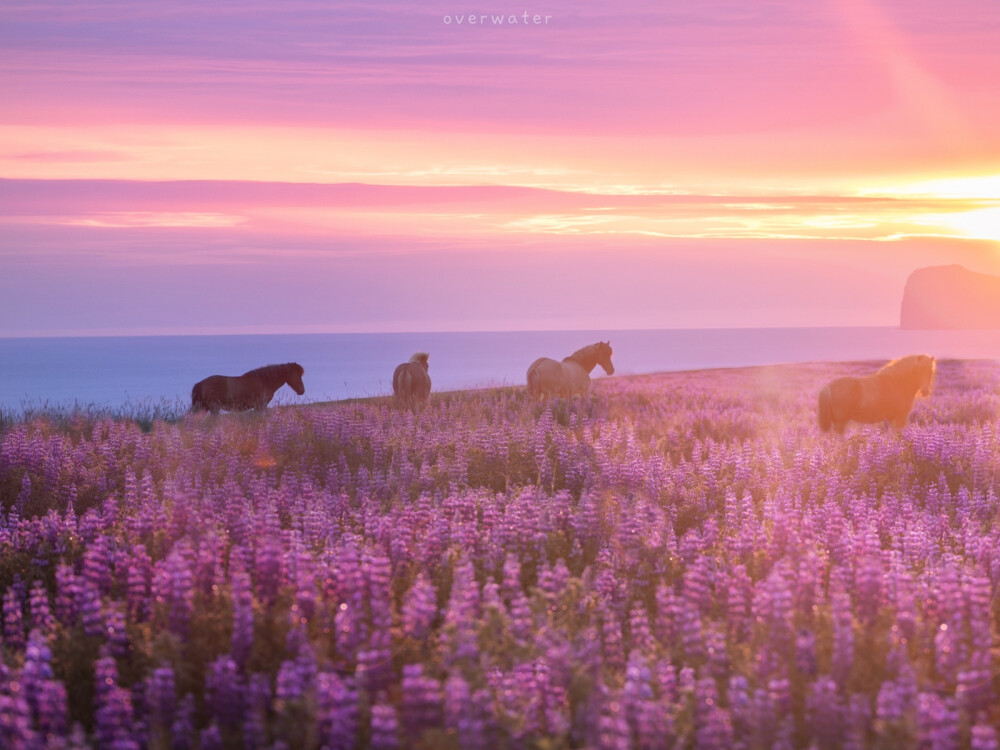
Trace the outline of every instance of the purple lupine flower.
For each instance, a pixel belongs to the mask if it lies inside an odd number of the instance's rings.
[[[78,607],[83,624],[85,634],[90,637],[103,637],[105,633],[105,624],[100,592],[93,584],[82,580],[78,600]]]
[[[666,710],[667,701],[657,700],[653,691],[652,673],[639,650],[633,650],[629,657],[622,697],[627,719],[637,746],[641,748],[651,748],[668,744],[672,734],[672,726]]]
[[[836,682],[830,676],[821,676],[813,685],[805,704],[809,726],[820,747],[840,747],[844,737],[844,708],[843,701],[839,694]]]
[[[266,675],[257,673],[250,675],[247,683],[246,716],[243,727],[244,746],[248,748],[262,747],[267,745],[269,712],[272,700],[270,680]],[[329,747],[328,743],[323,746]]]
[[[753,603],[753,609],[756,619],[768,628],[768,645],[775,653],[785,654],[791,646],[793,641],[791,623],[793,612],[793,596],[789,583],[790,569],[787,560],[782,560],[772,568],[766,579],[758,586]]]
[[[317,718],[319,725],[319,739],[321,746],[336,750],[351,750],[357,742],[359,716],[357,696],[350,683],[333,673],[322,672],[317,675]]]
[[[950,699],[943,699],[932,693],[920,693],[917,697],[918,741],[934,750],[945,750],[949,748],[957,748],[959,744],[959,724],[958,715]]]
[[[860,563],[856,573],[855,590],[855,607],[859,617],[867,623],[872,623],[878,615],[881,602],[881,596],[882,570],[880,562],[875,558],[868,556]],[[877,541],[872,543],[877,548]]]
[[[815,677],[817,672],[816,651],[816,641],[815,636],[810,630],[802,628],[798,631],[795,641],[796,665],[797,670],[803,676],[809,678]]]
[[[106,640],[110,655],[121,658],[128,656],[132,647],[126,629],[126,617],[119,604],[113,603],[107,609],[104,626]]]
[[[39,695],[44,685],[53,679],[52,660],[51,650],[40,630],[34,628],[29,635],[25,648],[24,661],[20,676],[20,692],[27,702],[32,711],[37,713],[40,707],[40,699]]]
[[[150,586],[152,574],[152,563],[144,545],[138,544],[133,546],[126,577],[128,609],[131,616],[138,621],[144,621],[149,615],[149,604]]]
[[[193,579],[187,556],[190,549],[182,543],[175,546],[166,559],[157,565],[154,574],[152,593],[157,602],[162,602],[166,609],[168,626],[172,632],[182,638],[187,637],[193,610]]]
[[[311,683],[311,677],[301,661],[296,659],[284,661],[279,669],[276,680],[275,696],[277,700],[283,703],[298,701],[303,698],[308,687]]]
[[[282,553],[281,544],[271,527],[277,525],[277,519],[265,524],[266,531],[257,540],[254,564],[254,578],[256,590],[261,601],[270,606],[276,600],[281,581],[281,563]]]
[[[96,704],[95,717],[95,737],[99,746],[139,750],[139,745],[131,735],[133,720],[133,712],[130,692],[118,686],[118,672],[114,659],[107,656],[98,659],[95,665]]]
[[[408,593],[404,602],[402,610],[402,618],[403,632],[405,636],[419,640],[424,639],[430,631],[431,626],[437,613],[437,596],[433,585],[420,573]]]
[[[22,478],[21,487],[13,505],[11,507],[8,521],[11,525],[23,518],[26,507],[30,501],[31,495],[31,479],[29,473],[25,472]]]
[[[906,683],[900,680],[895,680],[882,683],[876,701],[876,716],[879,723],[883,725],[902,721],[913,709],[914,696]]]
[[[452,675],[446,681],[444,690],[443,707],[443,726],[457,735],[460,747],[472,750],[486,750],[489,746],[485,730],[485,723],[477,711],[472,692],[467,681],[459,675]]]
[[[970,750],[996,750],[1000,749],[1000,742],[996,728],[986,723],[981,723],[972,727],[970,733]]]
[[[854,641],[853,618],[850,600],[845,593],[838,591],[833,591],[830,598],[831,602],[833,626],[833,648],[831,668],[833,678],[842,689],[845,685],[852,670],[854,658]]]
[[[505,600],[509,602],[519,593],[522,591],[520,576],[521,566],[516,556],[513,552],[509,552],[504,562],[502,572],[502,577],[499,582],[501,586],[501,592]]]
[[[47,680],[40,685],[37,696],[36,719],[37,728],[40,735],[50,737],[66,737],[68,733],[69,716],[66,686],[61,682],[53,680]]]
[[[747,634],[751,608],[753,585],[747,573],[744,565],[740,564],[732,568],[728,583],[724,589],[726,596],[727,627],[736,638],[742,640]]]
[[[404,666],[401,685],[402,694],[401,713],[401,721],[403,730],[408,738],[418,738],[424,730],[440,726],[442,722],[443,698],[441,684],[434,678],[425,676],[422,664],[409,664]]]
[[[39,630],[45,635],[49,635],[53,632],[56,623],[50,609],[48,593],[40,581],[34,581],[29,597],[30,628]]]
[[[686,660],[697,660],[706,657],[704,637],[701,615],[695,604],[681,598],[679,605],[678,631],[683,647]]]
[[[471,561],[466,560],[455,563],[454,578],[448,606],[445,612],[442,644],[455,660],[478,660],[479,650],[476,640],[476,622],[479,615],[480,599]]]
[[[99,535],[89,544],[83,558],[83,570],[82,575],[84,582],[95,588],[100,594],[105,595],[110,593],[112,584],[111,545],[109,538],[104,535]]]
[[[231,657],[223,655],[210,664],[205,677],[205,703],[210,715],[223,727],[234,727],[238,725],[243,715],[243,703],[245,688],[236,663]]]
[[[871,702],[868,696],[863,694],[852,694],[849,699],[847,706],[846,724],[844,733],[844,750],[862,750],[869,746],[869,731],[872,724],[872,715]]]
[[[681,608],[680,601],[671,587],[661,583],[656,592],[656,634],[659,641],[664,647],[669,648],[673,646],[680,630]]]
[[[36,746],[36,734],[32,727],[31,711],[26,700],[21,696],[17,690],[12,689],[0,694],[0,747],[29,750]],[[16,686],[16,681],[12,686]]]
[[[708,672],[717,679],[724,679],[731,673],[731,667],[726,645],[726,638],[722,628],[718,623],[712,622],[705,627],[705,651],[708,661]]]
[[[934,639],[935,665],[940,676],[949,682],[957,681],[959,666],[961,662],[961,656],[958,644],[959,637],[956,633],[955,629],[946,623],[942,623],[939,627]]]
[[[529,602],[523,591],[517,591],[511,602],[510,609],[511,628],[516,638],[521,642],[526,642],[530,641],[537,629],[535,625],[533,613]]]
[[[549,566],[546,562],[543,566],[539,575],[538,588],[550,603],[559,599],[564,593],[570,578],[569,571],[564,560],[560,558],[553,566]]]
[[[604,686],[597,688],[604,693],[596,728],[597,732],[596,746],[602,750],[628,750],[631,746],[631,737],[628,722],[619,696],[609,692]]]
[[[682,592],[683,596],[697,607],[701,614],[708,614],[712,606],[713,594],[713,577],[710,568],[710,559],[706,556],[699,555],[688,568],[684,576]]]
[[[231,573],[231,582],[233,609],[233,630],[231,648],[232,657],[239,667],[245,666],[253,645],[254,627],[254,616],[253,599],[250,579],[240,564],[236,564]]]
[[[200,732],[200,746],[201,750],[223,750],[224,746],[222,735],[218,724],[214,722]]]
[[[695,735],[695,742],[698,748],[731,748],[733,741],[733,732],[731,718],[728,711],[720,706],[718,693],[715,680],[711,678],[702,678],[696,682],[694,694],[694,712],[696,724]]]
[[[371,709],[371,730],[369,743],[372,750],[396,750],[399,746],[399,728],[396,710],[392,705],[382,702],[376,702]]]
[[[21,601],[11,586],[5,593],[3,597],[3,640],[8,649],[19,651],[24,649],[25,643],[23,616],[23,609]]]
[[[632,648],[637,648],[648,652],[654,648],[654,640],[652,636],[648,615],[645,606],[640,602],[636,601],[632,605],[629,618],[630,632],[630,640]]]
[[[177,702],[174,670],[168,665],[164,665],[155,669],[147,679],[146,699],[148,707],[150,724],[153,731],[162,730],[169,732],[174,720]]]
[[[976,715],[979,711],[987,711],[994,703],[994,694],[992,686],[993,674],[989,667],[990,659],[990,652],[977,652],[977,665],[970,669],[959,671],[957,677],[957,684],[955,694],[958,706],[970,716]]]

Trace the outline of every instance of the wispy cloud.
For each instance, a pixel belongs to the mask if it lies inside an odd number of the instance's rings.
[[[242,233],[282,233],[288,236],[384,236],[494,238],[512,235],[567,235],[641,236],[666,238],[791,239],[884,241],[921,235],[976,239],[998,239],[997,232],[989,230],[1000,200],[921,196],[775,195],[625,194],[592,193],[497,186],[464,186],[434,187],[344,184],[246,183],[238,182],[0,181],[0,223],[30,223],[111,229],[172,228],[237,229]]]

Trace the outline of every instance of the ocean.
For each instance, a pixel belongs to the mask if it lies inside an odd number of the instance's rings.
[[[305,367],[306,396],[298,397],[286,387],[275,396],[278,403],[303,403],[390,394],[393,368],[416,351],[428,351],[434,391],[524,384],[526,367],[539,356],[562,357],[597,340],[611,340],[616,375],[818,361],[886,360],[911,353],[926,353],[942,358],[1000,358],[1000,331],[909,331],[891,327],[842,327],[592,331],[187,336],[63,338],[0,338],[0,409],[17,412],[25,408],[87,406],[118,408],[168,402],[189,402],[192,384],[211,374],[236,375],[266,364],[296,361]],[[599,366],[593,376],[604,376]]]

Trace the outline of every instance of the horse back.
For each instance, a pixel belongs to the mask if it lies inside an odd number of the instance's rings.
[[[428,398],[431,390],[431,382],[429,374],[420,363],[409,362],[398,365],[393,374],[393,389],[394,395],[405,400],[417,399],[424,400]]]
[[[542,357],[535,360],[529,367],[527,373],[527,381],[529,393],[534,396],[557,395],[563,381],[562,364],[548,357]]]
[[[585,394],[589,390],[590,382],[590,378],[589,374],[584,367],[574,360],[568,359],[561,362],[563,385],[563,390],[568,396]]]
[[[225,396],[225,382],[226,376],[214,375],[197,382],[192,389],[192,409],[200,408],[211,411],[218,411]]]
[[[868,424],[897,419],[903,414],[908,413],[912,400],[907,404],[887,383],[883,378],[875,375],[860,378],[850,377],[838,378],[830,383],[834,421],[841,422],[849,420]]]

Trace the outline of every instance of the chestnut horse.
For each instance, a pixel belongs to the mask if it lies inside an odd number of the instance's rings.
[[[413,406],[419,402],[423,402],[428,399],[431,389],[431,381],[428,371],[429,354],[422,352],[416,352],[408,361],[397,366],[394,372],[392,381],[394,394],[404,405]]]
[[[822,431],[827,431],[832,427],[841,434],[849,421],[861,423],[877,423],[888,421],[897,428],[904,428],[917,396],[930,396],[936,370],[935,357],[924,355],[912,355],[891,361],[871,376],[861,377],[844,377],[833,380],[820,391],[818,399],[819,424]]]
[[[542,357],[533,362],[527,371],[527,384],[529,395],[534,398],[581,395],[587,394],[590,384],[590,373],[599,363],[608,375],[615,373],[611,359],[613,352],[609,342],[599,342],[580,349],[559,362],[550,358]]]
[[[237,411],[254,409],[261,410],[265,409],[278,389],[286,383],[299,395],[303,395],[305,390],[302,378],[305,370],[297,363],[270,365],[252,370],[240,376],[213,375],[195,384],[192,390],[192,411],[205,410],[216,413],[221,409],[229,411]]]

